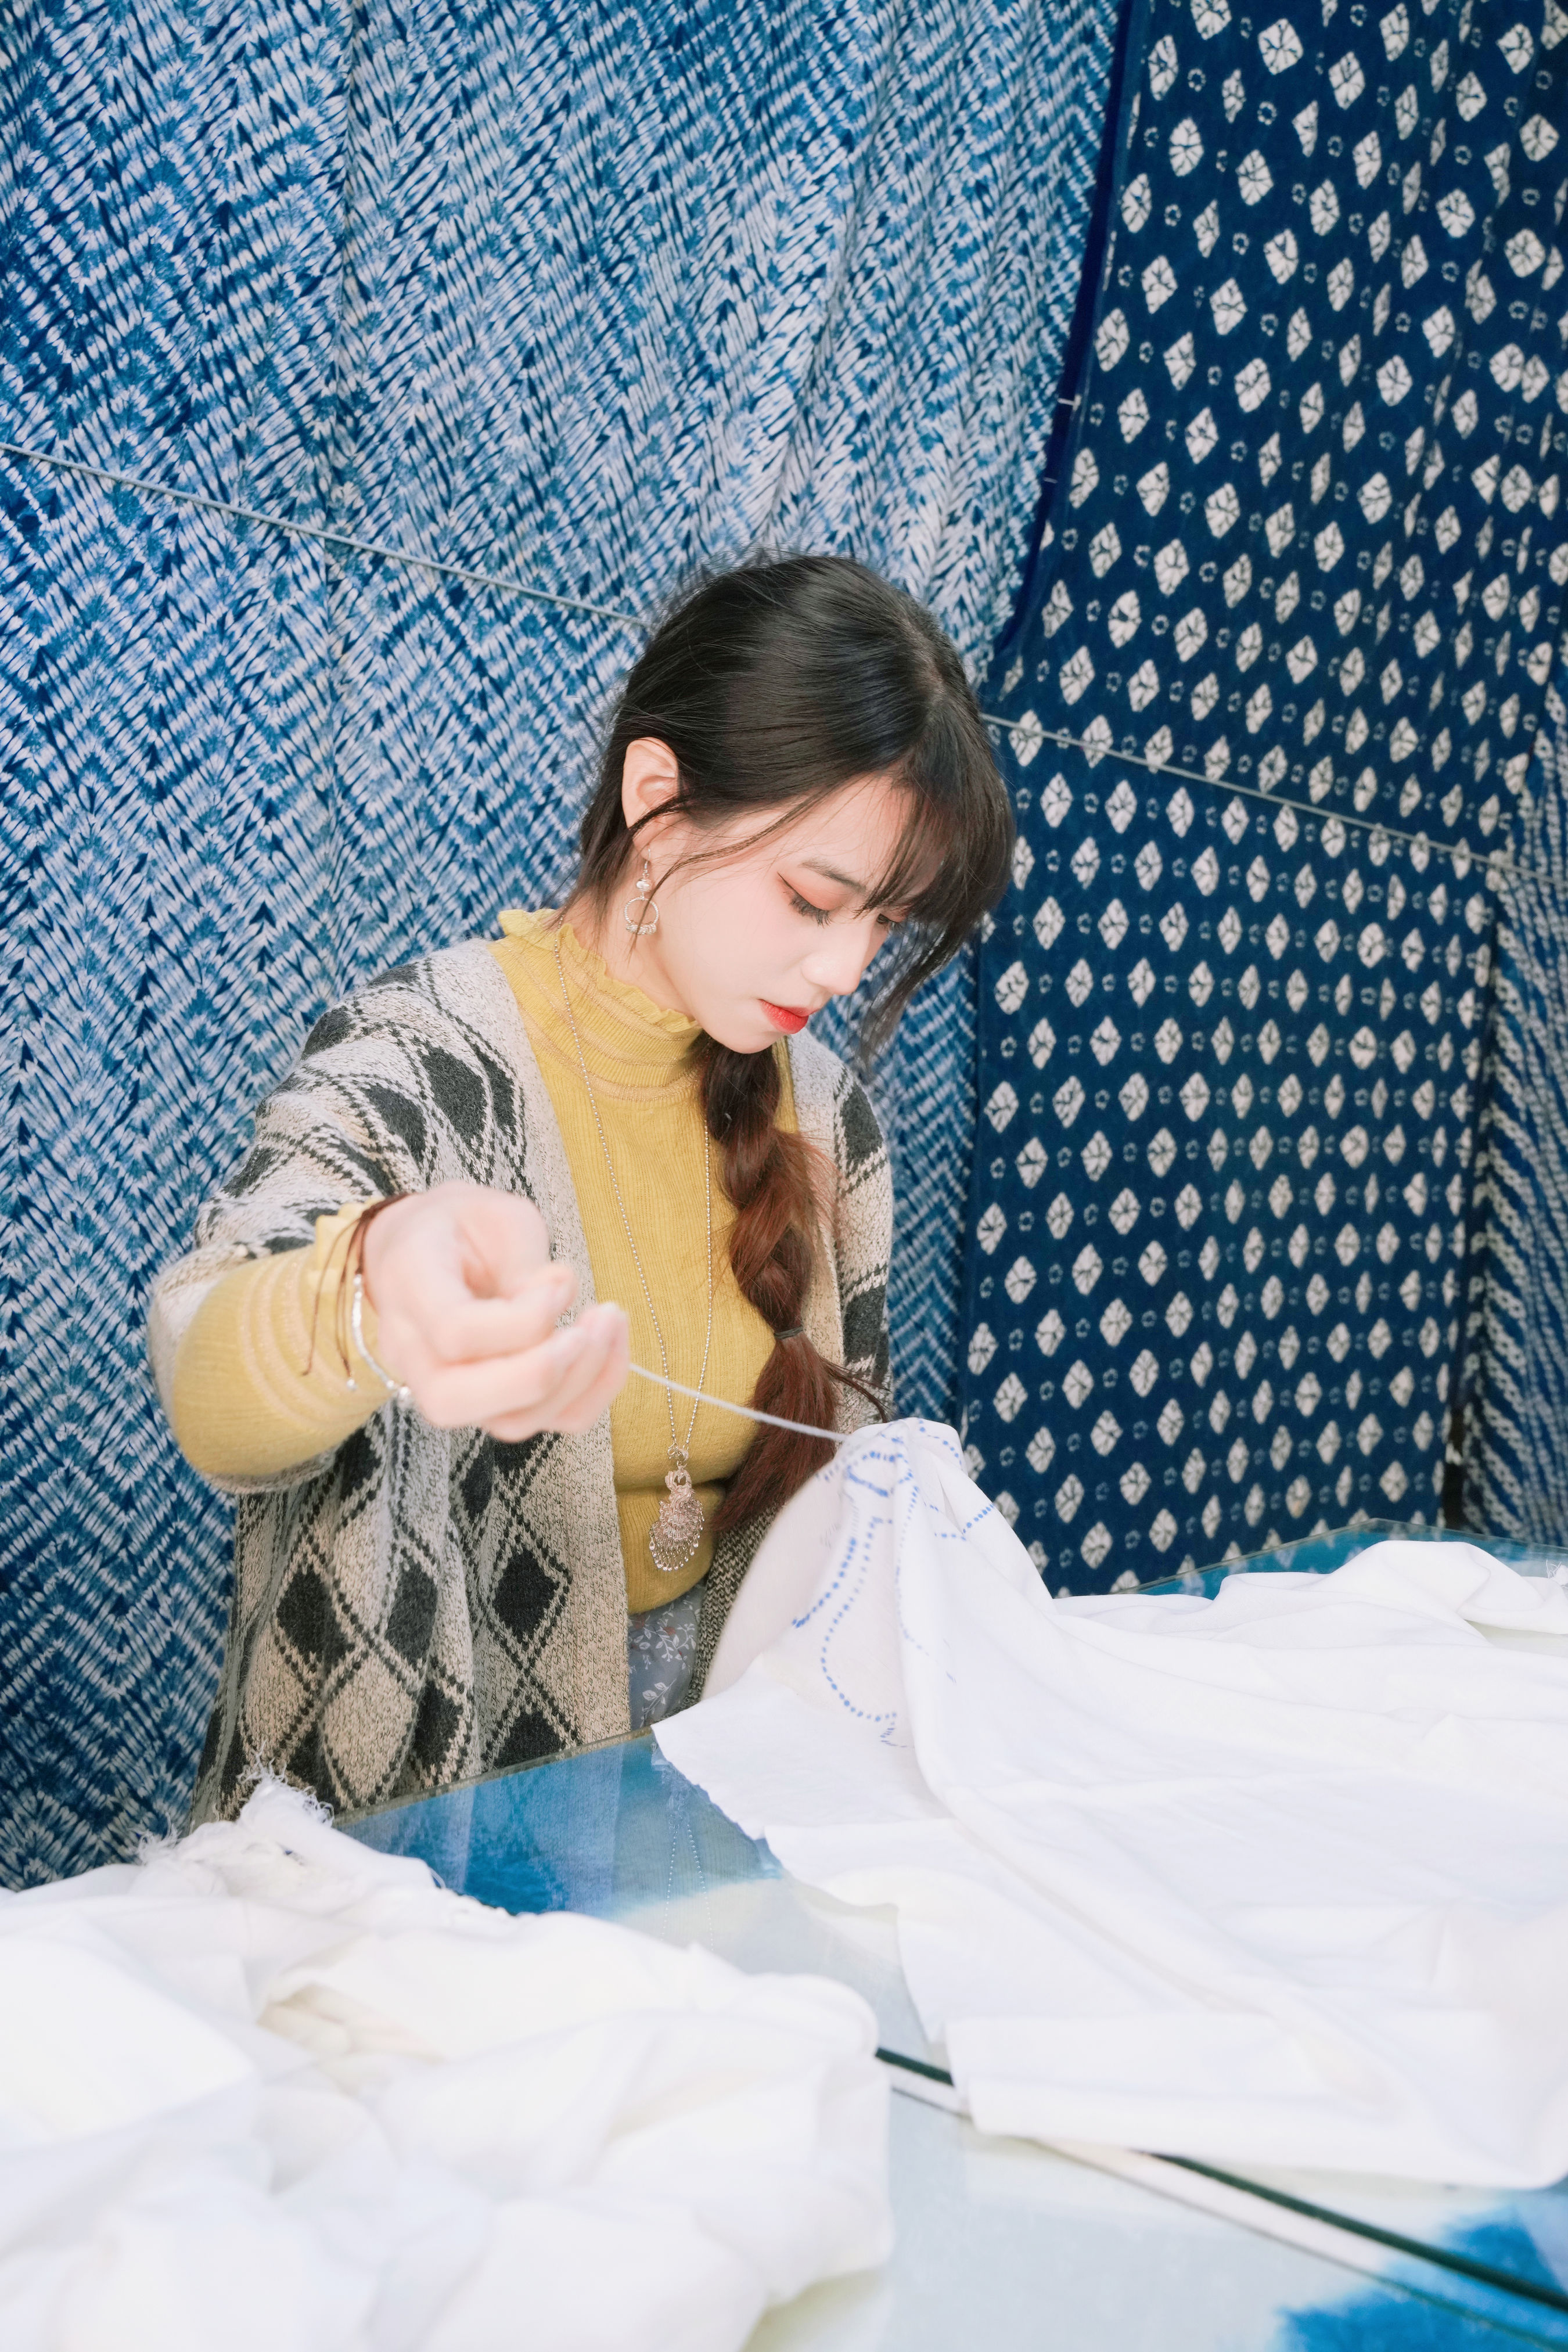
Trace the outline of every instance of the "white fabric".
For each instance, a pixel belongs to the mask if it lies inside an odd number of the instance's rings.
[[[696,1948],[679,1951],[616,1927],[569,1915],[515,1918],[442,1891],[421,1863],[377,1855],[326,1826],[300,1799],[274,1787],[254,1795],[237,1823],[208,1826],[149,1857],[0,1901],[0,2342],[15,2352],[625,2352],[629,2346],[728,2352],[742,2344],[763,2309],[823,2277],[880,2263],[891,2244],[886,2179],[887,2099],[868,2008],[847,1989],[808,1978],[746,1977]]]
[[[952,1432],[904,1422],[858,1436],[779,1517],[743,1587],[702,1705],[658,1727],[663,1752],[795,1874],[851,1904],[893,1904],[910,1993],[982,2128],[1205,2157],[1500,2184],[1542,2185],[1568,2168],[1568,1593],[1461,1543],[1379,1541],[1334,1574],[1235,1577],[1217,1595],[1051,1599],[1014,1533],[964,1475]]]

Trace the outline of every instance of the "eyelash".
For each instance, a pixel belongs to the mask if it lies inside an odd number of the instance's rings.
[[[789,895],[792,906],[796,912],[811,920],[819,927],[826,927],[832,919],[832,911],[819,908],[804,898],[797,890],[790,887]],[[902,928],[899,920],[879,913],[878,919],[884,930],[890,933]]]
[[[790,891],[791,903],[796,912],[811,919],[819,926],[826,926],[831,919],[830,912],[815,905],[792,887]]]

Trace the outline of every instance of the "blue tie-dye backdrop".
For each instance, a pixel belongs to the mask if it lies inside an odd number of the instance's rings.
[[[1079,273],[1115,17],[1108,0],[574,6],[196,0],[19,0],[2,23],[0,437],[643,612],[690,565],[766,541],[856,551],[928,598],[977,663],[1012,601]],[[249,1107],[329,998],[412,949],[489,928],[499,906],[547,898],[565,876],[595,722],[637,638],[605,624],[13,463],[0,467],[6,628],[0,692],[5,912],[5,1811],[0,1871],[24,1880],[103,1858],[184,1806],[217,1660],[226,1578],[227,1514],[174,1456],[148,1391],[140,1332],[147,1282],[241,1140]],[[969,1134],[970,968],[933,988],[890,1060],[882,1092],[903,1181],[898,1351],[907,1395],[941,1395],[955,1324],[958,1231]]]

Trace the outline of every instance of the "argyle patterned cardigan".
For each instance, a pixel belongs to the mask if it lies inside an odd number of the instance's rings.
[[[258,1765],[266,1765],[349,1813],[627,1731],[626,1602],[606,1414],[587,1433],[504,1444],[472,1429],[443,1431],[390,1402],[338,1449],[272,1479],[230,1483],[237,1496],[235,1580],[222,1674],[192,1803],[193,1821],[234,1815]],[[154,1287],[149,1344],[165,1406],[178,1343],[207,1290],[239,1259],[310,1244],[316,1217],[352,1201],[462,1180],[526,1195],[542,1213],[556,1256],[573,1265],[583,1306],[595,1295],[581,1219],[559,1127],[512,992],[485,945],[475,941],[389,971],[321,1018],[292,1072],[261,1105],[249,1153],[198,1216],[194,1251],[164,1269]],[[803,1319],[824,1354],[886,1394],[889,1374],[886,1296],[892,1208],[888,1154],[864,1091],[828,1050],[805,1034],[789,1045],[798,1126],[837,1170],[837,1209]],[[705,1585],[693,1696],[766,1523],[760,1517],[721,1539]],[[841,1425],[868,1417],[869,1408],[846,1390]]]

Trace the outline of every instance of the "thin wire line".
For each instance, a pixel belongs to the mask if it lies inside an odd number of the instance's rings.
[[[251,509],[127,474],[0,440],[0,455],[112,487],[122,488],[236,520],[244,521],[363,555],[602,619],[632,630],[647,630],[646,617],[533,586],[506,575],[497,575]],[[1294,812],[1323,824],[1331,820],[1441,856],[1460,858],[1527,878],[1547,879],[1543,869],[1520,866],[1506,848],[1479,849],[1468,843],[1442,842],[1356,813],[1331,810],[1171,763],[1152,761],[1140,753],[1114,751],[1063,730],[1041,730],[1037,720],[1008,720],[998,714],[981,712],[983,721],[1011,734],[1038,735],[1043,741],[1140,767],[1153,776],[1166,775]]]
[[[300,522],[153,481],[0,441],[0,454],[107,485],[131,489],[233,520],[249,522],[326,545],[416,568],[477,586],[498,589],[539,604],[557,606],[641,631],[648,625],[644,618],[597,604],[540,589],[507,576],[489,574],[429,556],[354,538],[342,531]]]
[[[845,1444],[848,1433],[824,1429],[775,1416],[753,1408],[714,1397],[632,1362],[628,1368],[631,1372],[649,1381],[693,1399],[699,1403],[757,1423],[793,1433],[825,1440],[836,1445]]]
[[[1540,869],[1520,867],[1503,847],[1481,851],[1467,843],[1456,844],[1438,841],[1424,833],[1413,834],[1379,819],[1307,803],[1224,778],[1216,778],[1168,762],[1156,762],[1139,753],[1110,750],[1099,742],[1061,730],[1042,730],[1037,719],[1009,721],[995,714],[981,711],[982,719],[1010,733],[1036,736],[1062,749],[1074,749],[1142,768],[1153,776],[1167,775],[1205,785],[1216,792],[1236,793],[1278,808],[1289,808],[1322,824],[1333,820],[1423,848],[1431,854],[1462,856],[1470,862],[1508,868],[1510,872],[1535,875]]]

